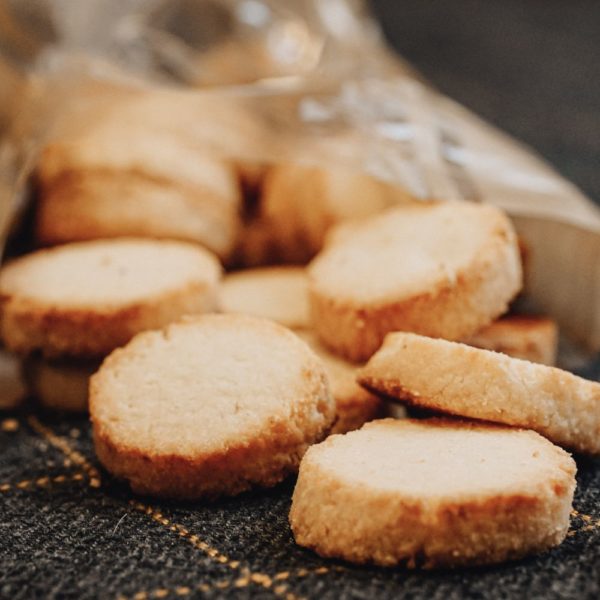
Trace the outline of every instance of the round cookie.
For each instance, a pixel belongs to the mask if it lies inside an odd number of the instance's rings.
[[[507,356],[503,354],[471,347],[463,344],[406,333],[393,333],[388,336],[383,346],[359,373],[358,381],[369,389],[417,406],[456,415],[533,429],[554,442],[581,452],[596,454],[600,452],[600,383],[589,381],[559,369]]]
[[[322,248],[327,231],[334,225],[350,219],[361,219],[378,213],[396,204],[408,201],[409,197],[403,190],[353,169],[335,167],[326,169],[315,166],[288,163],[274,166],[267,172],[262,186],[261,215],[269,222],[280,261],[303,262],[309,260]]]
[[[552,366],[556,363],[558,347],[558,328],[556,322],[549,318],[532,316],[510,315],[497,320],[463,342],[471,346],[503,353],[518,358]]]
[[[39,201],[35,227],[38,240],[44,245],[108,237],[129,236],[181,239],[201,243],[224,259],[233,251],[240,222],[242,198],[236,160],[256,151],[256,145],[263,143],[263,127],[234,99],[177,91],[115,91],[98,106],[93,105],[73,116],[65,118],[42,153],[38,167]]]
[[[398,330],[451,339],[463,339],[472,335],[506,311],[509,302],[521,288],[522,276],[516,236],[508,218],[496,207],[465,203],[425,203],[420,205],[399,207],[371,218],[360,224],[350,224],[333,231],[329,241],[309,267],[309,288],[313,325],[321,340],[336,352],[354,361],[366,360],[377,350],[388,332]]]
[[[0,270],[1,336],[7,348],[23,355],[39,351],[47,357],[71,356],[78,358],[102,357],[141,331],[160,327],[184,315],[209,311],[215,308],[217,289],[221,268],[214,256],[198,246],[181,242],[135,239],[119,239],[74,243],[33,253],[12,261]]]
[[[357,383],[356,376],[360,367],[332,354],[319,342],[314,333],[307,331],[296,332],[311,348],[323,362],[330,384],[332,393],[336,403],[337,419],[331,431],[332,434],[345,433],[362,427],[366,422],[389,415],[387,403],[376,395],[366,390]],[[402,406],[396,413],[397,418],[404,416]]]
[[[324,438],[334,420],[335,408],[321,361],[290,331],[272,321],[239,315],[211,315],[185,319],[160,331],[147,332],[137,336],[126,346],[112,353],[93,377],[90,386],[90,409],[97,457],[110,472],[128,481],[135,492],[157,496],[190,499],[238,494],[254,485],[272,486],[296,470],[301,458],[309,445]]]
[[[297,543],[312,549],[323,556],[340,558],[357,563],[373,563],[385,566],[405,564],[409,567],[435,568],[489,564],[518,558],[556,546],[566,537],[575,486],[575,463],[569,455],[534,432],[490,425],[446,420],[395,420],[387,419],[366,424],[361,430],[332,437],[308,450],[301,464],[290,514],[290,523]]]
[[[23,377],[31,394],[41,405],[54,410],[60,410],[72,412],[83,412],[87,410],[89,381],[91,376],[100,366],[99,361],[90,361],[86,362],[78,361],[48,361],[35,356],[26,360],[22,367]]]
[[[247,314],[271,319],[287,327],[294,329],[309,327],[309,313],[306,270],[302,267],[284,266],[280,267],[269,267],[238,271],[225,276],[220,288],[219,299],[219,307],[222,312]]]

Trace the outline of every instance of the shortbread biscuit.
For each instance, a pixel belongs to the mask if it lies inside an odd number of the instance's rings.
[[[30,393],[41,405],[54,410],[60,410],[72,412],[83,412],[87,410],[89,381],[94,372],[100,367],[100,361],[48,361],[38,357],[31,357],[24,361],[23,368],[23,377],[27,384]]]
[[[401,202],[408,201],[409,197],[403,190],[352,169],[336,167],[328,168],[289,163],[272,167],[265,176],[262,189],[261,214],[271,225],[279,260],[290,262],[304,262],[310,259],[322,248],[325,236],[330,227],[349,219],[361,219],[378,213]]]
[[[532,429],[558,444],[585,453],[600,453],[600,383],[589,381],[559,369],[514,358],[498,353],[471,347],[463,344],[406,333],[393,333],[388,336],[383,346],[359,373],[358,381],[369,389],[420,407],[451,414]]]
[[[369,392],[357,383],[356,378],[360,365],[356,365],[332,354],[319,342],[315,334],[309,331],[296,332],[311,348],[323,362],[330,384],[332,393],[336,403],[336,421],[330,433],[345,433],[359,428],[367,422],[388,415],[386,402],[374,394]],[[396,417],[402,417],[402,412],[398,411]]]
[[[45,244],[129,235],[181,239],[201,243],[225,259],[233,250],[240,221],[241,193],[235,158],[243,158],[261,136],[252,119],[226,98],[220,99],[183,93],[144,92],[115,94],[115,98],[64,125],[42,153],[37,171],[39,186],[39,205],[36,220],[37,238]]]
[[[552,366],[556,364],[558,345],[558,328],[555,321],[545,317],[511,315],[502,318],[481,330],[464,342],[469,345],[506,354],[513,357]]]
[[[515,233],[507,217],[496,207],[463,203],[432,203],[391,209],[360,224],[353,224],[333,232],[331,240],[309,267],[309,287],[313,325],[321,340],[336,352],[354,361],[366,360],[377,350],[388,332],[398,330],[451,339],[466,339],[506,311],[509,302],[521,288],[522,274]]]
[[[569,455],[534,432],[489,425],[446,420],[396,420],[386,419],[368,424],[360,430],[341,436],[333,436],[309,449],[302,461],[290,514],[290,523],[297,543],[314,550],[322,556],[340,558],[353,562],[428,568],[485,565],[520,558],[558,545],[566,537],[575,486],[576,464]]]
[[[273,320],[287,327],[294,329],[306,328],[310,326],[307,285],[307,277],[304,267],[283,266],[252,269],[234,272],[226,276],[221,285],[219,295],[219,307],[222,312],[248,314]]]
[[[185,319],[161,331],[147,332],[135,337],[127,346],[112,353],[92,378],[90,388],[90,408],[97,456],[110,472],[128,481],[135,492],[166,497],[193,499],[237,494],[255,485],[272,486],[296,470],[301,458],[309,445],[324,438],[334,419],[335,408],[321,361],[290,331],[272,321],[239,315],[213,315]]]
[[[181,242],[134,239],[119,239],[74,243],[33,253],[12,261],[0,270],[0,305],[1,309],[0,332],[7,348],[22,355],[38,351],[48,357],[70,356],[78,358],[103,357],[141,331],[160,327],[186,314],[206,312],[214,309],[221,268],[214,256],[198,246]]]

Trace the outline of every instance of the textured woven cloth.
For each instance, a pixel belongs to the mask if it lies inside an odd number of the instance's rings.
[[[287,521],[294,481],[290,480],[269,491],[257,491],[214,503],[175,504],[134,497],[125,486],[101,471],[94,457],[87,419],[47,416],[30,409],[0,420],[0,598],[131,598],[137,600],[154,598],[253,597],[294,599],[305,598],[548,598],[600,598],[600,460],[578,458],[578,488],[569,536],[562,546],[538,557],[496,567],[442,572],[422,572],[397,569],[358,567],[323,559],[295,545]]]

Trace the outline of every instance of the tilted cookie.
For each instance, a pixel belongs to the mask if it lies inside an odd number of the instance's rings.
[[[506,354],[513,357],[552,366],[556,363],[558,344],[558,330],[556,322],[551,319],[543,317],[511,315],[497,320],[465,341],[469,345]]]
[[[79,358],[101,357],[123,344],[140,331],[160,327],[186,314],[206,312],[215,308],[217,289],[221,268],[212,254],[198,246],[182,242],[134,239],[118,239],[75,243],[32,253],[8,263],[0,272],[0,333],[7,348],[20,354],[28,354],[39,351],[46,357],[69,356]]]
[[[171,325],[162,331],[147,332],[137,336],[126,346],[110,355],[92,378],[90,388],[90,410],[97,456],[110,472],[128,481],[135,492],[159,496],[191,499],[237,494],[255,485],[272,486],[296,470],[307,447],[325,436],[334,419],[335,409],[322,363],[307,346],[290,331],[272,321],[239,315],[211,315],[192,318]]]
[[[387,403],[376,395],[366,390],[357,383],[356,376],[360,366],[349,362],[329,352],[318,340],[314,333],[307,331],[296,332],[311,348],[323,362],[330,384],[332,393],[336,403],[337,419],[330,433],[345,433],[359,428],[367,422],[388,415]],[[396,412],[397,419],[404,415],[401,410]]]
[[[398,330],[451,339],[463,339],[472,335],[506,311],[509,302],[521,288],[521,267],[515,233],[507,217],[496,207],[465,203],[432,203],[394,208],[358,224],[343,226],[333,231],[330,241],[309,267],[309,287],[313,325],[321,340],[337,353],[355,361],[366,360],[377,350],[388,332]]]
[[[309,449],[301,463],[290,514],[290,523],[297,543],[312,549],[322,556],[340,558],[357,563],[373,563],[385,566],[404,564],[410,567],[436,568],[490,564],[520,558],[558,545],[566,536],[574,491],[576,464],[569,455],[534,432],[490,425],[447,420],[395,420],[387,419],[366,424],[361,430],[333,437]]]
[[[221,285],[219,295],[219,307],[222,312],[247,314],[272,319],[287,327],[294,329],[309,327],[310,323],[309,314],[306,271],[303,267],[284,266],[252,269],[234,272],[225,277]]]
[[[50,409],[74,412],[83,412],[87,410],[89,381],[94,372],[100,367],[101,361],[97,360],[80,361],[74,360],[67,360],[49,361],[39,357],[30,357],[25,360],[22,366],[23,377],[30,393],[40,404]]]
[[[270,225],[279,260],[294,262],[304,262],[312,257],[322,248],[325,236],[330,227],[349,219],[359,219],[376,214],[387,208],[410,199],[403,190],[353,169],[337,167],[327,168],[290,163],[273,166],[267,173],[263,181],[261,204],[261,215]]]
[[[514,358],[498,353],[471,347],[463,344],[406,333],[393,333],[388,336],[383,346],[359,373],[358,381],[368,389],[385,394],[416,406],[456,415],[533,429],[556,443],[581,452],[600,453],[600,383],[589,381],[559,369]]]

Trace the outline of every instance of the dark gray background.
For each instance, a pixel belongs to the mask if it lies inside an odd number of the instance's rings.
[[[536,149],[562,173],[599,203],[600,197],[600,3],[596,0],[454,0],[447,2],[427,0],[371,0],[372,7],[392,45],[442,91]]]

